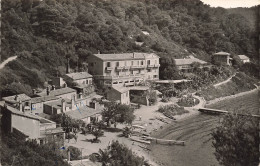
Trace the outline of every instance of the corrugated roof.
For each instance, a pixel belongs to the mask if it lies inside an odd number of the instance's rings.
[[[213,54],[216,55],[226,55],[224,56],[230,55],[230,53],[224,52],[220,52]]]
[[[118,54],[94,54],[94,56],[95,56],[102,60],[129,60],[140,59],[159,57],[156,54],[152,53],[122,53]]]
[[[66,114],[70,116],[75,119],[83,119],[89,117],[90,117],[96,114],[100,114],[104,108],[105,107],[98,105],[100,104],[96,104],[97,109],[96,107],[96,109],[88,107],[88,106],[79,107],[78,109],[70,111],[65,113]]]
[[[75,73],[70,73],[65,75],[73,79],[74,80],[76,80],[88,78],[90,78],[94,77],[87,72],[79,72]]]
[[[31,102],[34,103],[39,103],[53,100],[57,100],[60,99],[55,96],[44,96],[42,97],[36,97],[31,99]]]
[[[68,87],[64,88],[54,90],[50,90],[50,92],[49,96],[58,96],[64,94],[75,92],[76,92],[76,90]],[[43,97],[43,96],[47,96],[47,94],[46,90],[44,90],[40,93],[37,93],[37,95]]]
[[[250,58],[244,55],[238,55],[238,57],[242,60],[246,60]]]
[[[189,65],[195,62],[197,62],[201,64],[205,64],[208,63],[204,61],[196,58],[191,58],[193,59],[175,59],[176,64],[177,66],[180,65]]]
[[[3,100],[7,102],[16,103],[20,101],[23,101],[21,102],[26,101],[27,101],[31,99],[30,97],[25,94],[19,94],[17,95],[5,97],[3,97]],[[17,98],[15,101],[15,97],[17,96]]]

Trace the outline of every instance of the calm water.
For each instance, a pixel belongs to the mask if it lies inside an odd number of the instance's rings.
[[[156,161],[158,161],[164,165],[171,166],[219,166],[219,165],[214,155],[215,150],[212,146],[211,132],[215,129],[219,122],[220,117],[211,115],[202,114],[198,114],[178,122],[172,124],[160,131],[159,131],[153,135],[158,138],[180,140],[185,141],[185,146],[175,145],[171,146],[159,145],[151,145],[151,155],[154,156]],[[237,106],[238,105],[243,106],[244,109],[249,108],[251,113],[258,111],[259,105],[258,97],[257,92],[240,97],[219,103],[214,106],[215,107],[221,104],[222,109],[229,107],[230,109],[230,104],[233,103]],[[243,104],[240,102],[243,101]]]

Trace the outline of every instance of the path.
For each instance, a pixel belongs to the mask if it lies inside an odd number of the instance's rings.
[[[221,85],[225,84],[231,80],[238,72],[237,72],[234,74],[226,80],[219,83],[212,85],[215,87],[217,87]]]
[[[14,57],[10,57],[4,61],[0,64],[0,69],[4,68],[6,64],[18,58],[16,57],[18,56],[12,56]]]

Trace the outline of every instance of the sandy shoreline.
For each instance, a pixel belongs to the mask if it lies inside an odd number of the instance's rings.
[[[186,107],[184,108],[190,112],[188,113],[174,116],[177,120],[172,120],[166,117],[162,113],[157,112],[158,108],[162,105],[166,105],[176,103],[178,99],[176,98],[169,102],[165,103],[159,101],[156,105],[150,106],[141,106],[141,108],[136,110],[135,113],[136,118],[133,123],[133,125],[137,125],[145,127],[143,129],[139,129],[140,133],[145,133],[155,137],[162,136],[163,134],[162,132],[166,130],[175,124],[186,120],[187,119],[193,119],[192,117],[201,114],[197,111],[199,107],[204,107],[207,103],[207,105],[215,103],[244,95],[257,91],[259,89],[255,89],[245,92],[239,93],[235,95],[218,98],[210,101],[205,101],[202,97],[194,96],[200,100],[200,103],[193,107]],[[105,132],[104,137],[100,137],[101,143],[91,143],[87,140],[93,138],[93,135],[85,135],[79,134],[78,141],[77,143],[72,140],[68,143],[66,143],[66,146],[74,146],[82,150],[83,157],[89,155],[92,153],[98,152],[98,149],[103,149],[107,147],[109,143],[113,140],[117,140],[121,143],[126,145],[128,147],[139,156],[145,158],[152,166],[163,165],[156,160],[156,156],[152,156],[149,148],[154,145],[147,145],[142,143],[134,142],[128,138],[120,137],[122,132]],[[118,128],[122,129],[126,126],[119,123]],[[164,118],[165,122],[158,120],[158,118]]]
[[[192,117],[197,115],[201,113],[197,111],[198,109],[198,108],[202,107],[219,102],[223,101],[224,100],[235,99],[233,98],[239,97],[245,95],[249,95],[247,94],[253,93],[259,90],[259,88],[258,88],[248,91],[239,93],[231,96],[227,96],[214,99],[215,100],[205,101],[204,98],[197,96],[193,96],[200,100],[200,103],[193,107],[186,107],[184,108],[190,112],[182,115],[175,116],[176,120],[169,124],[164,124],[162,128],[158,128],[158,130],[151,132],[151,136],[156,137],[158,138],[164,134],[165,130],[169,129],[168,128],[176,123],[184,121],[187,119],[191,119]],[[163,165],[163,164],[156,161],[156,156],[149,156],[150,160],[157,164],[158,165]],[[149,148],[153,146],[151,145],[147,146],[149,147]],[[167,104],[169,104],[168,102]],[[145,151],[144,153],[146,153]]]

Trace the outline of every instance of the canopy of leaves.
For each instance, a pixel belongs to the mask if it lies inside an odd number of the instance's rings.
[[[16,81],[26,85],[27,84],[34,88],[43,86],[43,82],[55,75],[60,75],[64,74],[64,67],[62,71],[58,66],[66,66],[66,58],[70,58],[70,65],[73,70],[79,61],[79,67],[83,67],[87,57],[99,50],[103,53],[136,52],[154,52],[161,56],[165,56],[170,58],[183,57],[193,53],[199,58],[209,61],[212,53],[219,51],[225,51],[235,54],[244,54],[248,56],[252,59],[257,59],[257,35],[255,30],[251,28],[248,18],[241,15],[237,12],[229,12],[225,9],[221,8],[211,8],[198,0],[157,0],[149,1],[143,0],[139,1],[135,0],[131,1],[81,0],[74,1],[64,0],[47,0],[43,1],[37,0],[2,0],[2,43],[1,62],[11,56],[18,55],[17,62],[12,63],[0,73],[0,91],[7,88],[6,85]],[[164,79],[173,79],[178,78],[174,64],[167,60],[161,66],[160,77]],[[136,45],[135,41],[140,41],[144,42],[142,46]],[[257,8],[251,8],[251,10],[256,12]]]
[[[131,124],[135,117],[134,115],[134,111],[130,106],[122,104],[119,104],[114,102],[110,102],[105,104],[105,107],[101,114],[102,114],[103,117],[108,126],[110,126],[109,125],[111,121],[115,123],[126,123]]]
[[[216,151],[215,155],[220,164],[226,166],[241,166],[246,165],[251,166],[258,165],[259,157],[260,153],[259,152],[259,127],[259,123],[257,119],[253,117],[243,116],[229,114],[224,116],[223,120],[219,127],[212,133],[213,139],[213,145]]]
[[[102,150],[100,149],[97,157],[97,161],[101,162],[103,166],[104,165],[108,165],[115,166],[120,165],[129,166],[133,166],[148,165],[148,163],[142,158],[137,156],[129,149],[125,145],[121,144],[117,141],[112,141],[111,145],[106,148],[107,149]]]

